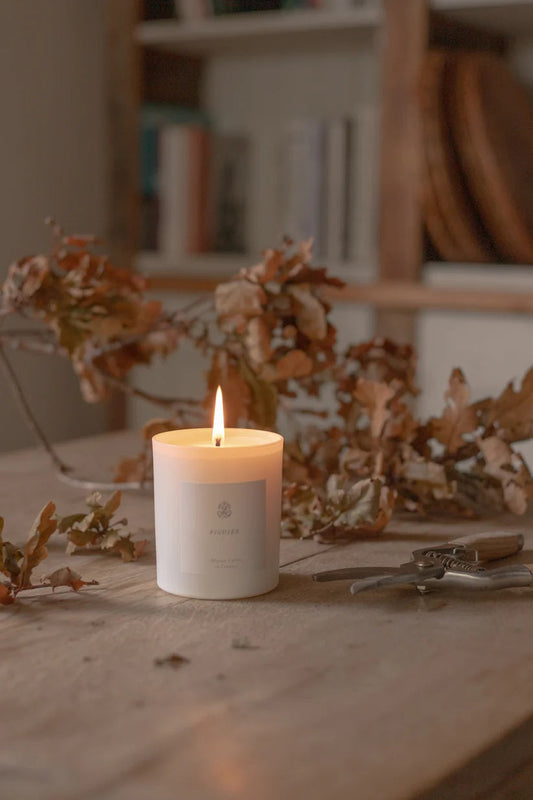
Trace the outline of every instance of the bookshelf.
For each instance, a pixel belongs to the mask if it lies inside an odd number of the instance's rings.
[[[435,10],[448,25],[471,26],[487,31],[487,37],[504,37],[513,41],[533,36],[533,0],[433,0],[431,6],[424,0],[378,0],[340,12],[322,10],[261,12],[186,22],[165,19],[139,23],[131,17],[131,5],[123,0],[113,0],[123,27],[120,34],[123,47],[128,36],[130,48],[187,58],[197,76],[196,91],[210,112],[231,130],[232,122],[260,127],[274,110],[268,101],[263,113],[253,97],[268,78],[269,63],[280,67],[270,73],[273,81],[286,74],[287,87],[277,85],[279,115],[286,114],[291,105],[291,92],[300,99],[302,113],[312,105],[312,98],[298,82],[298,74],[305,59],[314,59],[325,86],[319,99],[326,114],[344,113],[352,101],[371,109],[380,123],[381,144],[380,165],[374,163],[374,179],[381,173],[375,252],[366,252],[361,259],[339,265],[337,272],[349,283],[336,297],[338,301],[369,304],[378,310],[378,328],[385,333],[405,338],[413,335],[413,312],[422,307],[520,313],[533,311],[533,280],[520,288],[491,288],[478,265],[458,264],[448,271],[463,278],[456,285],[443,285],[433,277],[449,266],[441,263],[425,269],[420,200],[420,121],[415,89],[418,72],[434,27],[430,13]],[[262,247],[275,242],[266,201],[263,197],[252,220],[251,255],[233,258],[222,255],[188,258],[172,266],[153,254],[136,254],[135,265],[150,278],[155,289],[207,289],[243,265],[254,263]],[[114,128],[124,131],[135,117],[140,95],[139,68],[130,66],[130,76],[122,79],[131,102]],[[133,219],[132,192],[121,190],[116,212]],[[231,98],[237,75],[243,82],[241,105]],[[265,178],[264,195],[272,194],[265,170],[254,174],[256,184]],[[241,106],[255,106],[247,120]],[[273,156],[263,141],[263,157]],[[397,108],[401,101],[402,121],[398,124]],[[362,82],[357,69],[364,69],[367,79]],[[490,269],[505,272],[506,266],[494,265]],[[124,237],[125,224],[114,229]],[[263,227],[266,232],[263,242],[258,231]],[[529,267],[523,267],[524,275],[533,273]],[[136,229],[132,221],[127,230]]]

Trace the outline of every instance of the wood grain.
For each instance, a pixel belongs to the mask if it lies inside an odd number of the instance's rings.
[[[449,289],[402,281],[386,280],[377,283],[365,284],[348,284],[340,289],[328,288],[325,292],[325,296],[332,301],[368,304],[380,309],[394,310],[443,309],[453,309],[465,311],[516,313],[525,313],[529,314],[533,312],[533,293],[529,292],[485,290],[464,288]],[[148,280],[150,289],[159,291],[163,290],[177,292],[212,292],[221,281],[230,278],[222,275],[218,280],[206,276],[166,275],[151,275]]]
[[[452,135],[447,110],[447,101],[450,84],[453,80],[456,57],[447,51],[434,50],[427,53],[422,73],[420,98],[424,131],[425,171],[424,175],[423,208],[424,220],[434,245],[442,258],[450,262],[484,263],[496,263],[498,259],[486,232],[483,228],[473,200],[468,191],[452,142]]]
[[[188,600],[163,593],[156,587],[153,554],[132,565],[101,555],[71,557],[71,563],[83,574],[100,580],[100,586],[76,594],[60,590],[0,609],[0,679],[3,687],[0,736],[0,787],[2,796],[25,800],[167,800],[176,797],[198,800],[295,798],[379,800],[405,800],[437,786],[521,724],[533,711],[530,687],[533,639],[530,589],[506,590],[477,596],[437,593],[421,597],[408,587],[374,591],[352,598],[344,583],[314,584],[312,572],[349,565],[394,564],[406,559],[413,548],[500,526],[525,534],[525,558],[533,546],[531,518],[452,524],[398,518],[382,536],[328,549],[313,542],[283,541],[280,586],[270,594],[250,600],[219,602]],[[52,496],[63,513],[78,510],[84,493],[60,483],[52,475],[44,454],[31,450],[0,457],[0,509],[6,518],[6,538],[20,537],[41,505]],[[130,433],[61,445],[61,456],[88,472],[101,471],[138,444]],[[152,500],[148,494],[125,496],[123,512],[152,539]],[[509,772],[501,759],[487,759],[484,788],[501,784]],[[174,652],[188,659],[181,667],[157,666],[156,661]],[[66,561],[60,542],[51,545],[50,567]],[[233,639],[247,637],[255,649],[235,649]],[[476,796],[466,774],[464,797]]]
[[[421,195],[422,177],[422,123],[418,95],[420,74],[428,39],[429,14],[427,0],[385,0],[384,5],[380,179],[379,206],[379,267],[381,280],[415,281],[420,272],[423,248]],[[379,313],[376,314],[376,333],[403,341],[413,341],[416,337],[413,315]]]
[[[457,60],[450,107],[453,113],[452,126],[457,151],[461,159],[464,172],[484,222],[497,248],[507,260],[516,263],[533,264],[533,106],[524,87],[517,82],[502,59],[489,53],[473,53],[463,55]]]

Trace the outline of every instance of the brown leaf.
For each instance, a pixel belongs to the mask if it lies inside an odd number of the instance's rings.
[[[46,546],[47,541],[57,528],[57,520],[53,517],[56,507],[54,503],[50,501],[45,506],[37,517],[33,525],[28,539],[23,549],[23,559],[20,573],[17,578],[17,586],[21,588],[31,585],[31,575],[34,568],[49,555]]]
[[[122,497],[122,491],[115,491],[103,506],[102,513],[111,518],[120,505]]]
[[[441,417],[430,419],[431,435],[445,446],[447,451],[451,454],[455,453],[464,443],[464,435],[475,431],[478,426],[478,420],[475,410],[469,403],[469,389],[462,371],[456,368],[450,376],[449,387],[445,394],[446,407]]]
[[[300,284],[290,287],[289,291],[295,301],[296,313],[296,323],[300,331],[311,340],[320,340],[326,337],[328,327],[324,305],[312,294],[308,285],[304,284]]]
[[[355,398],[365,409],[369,417],[371,434],[374,439],[378,439],[381,435],[384,426],[390,415],[390,412],[387,407],[390,401],[395,395],[394,389],[386,384],[360,378],[357,382],[356,387],[353,394]]]
[[[310,375],[313,370],[313,362],[302,350],[297,349],[291,351],[280,358],[274,365],[268,364],[261,373],[261,377],[270,382],[275,382],[301,378]]]
[[[77,592],[83,585],[96,585],[99,583],[93,580],[88,582],[83,580],[80,575],[69,567],[62,567],[47,575],[41,578],[41,582],[49,586],[53,589],[62,586],[68,586]]]
[[[504,499],[506,507],[513,513],[521,515],[527,510],[528,488],[531,482],[531,475],[521,456],[513,451],[511,447],[497,436],[492,436],[477,441],[486,463],[485,472],[501,482]]]
[[[249,361],[252,367],[256,369],[261,366],[271,358],[272,352],[269,330],[262,316],[250,319],[247,325],[244,340]]]
[[[222,317],[235,317],[241,316],[248,318],[262,314],[262,307],[266,300],[266,294],[259,284],[243,279],[235,279],[217,286],[215,292],[215,305],[217,313]]]
[[[15,599],[9,588],[6,584],[0,582],[0,605],[9,605],[13,603]]]
[[[514,388],[513,381],[509,383],[499,397],[494,399],[488,398],[475,404],[475,408],[480,410],[482,422],[486,427],[495,426],[498,430],[499,435],[509,443],[528,439],[533,437],[533,367],[524,376],[521,387],[517,392]]]

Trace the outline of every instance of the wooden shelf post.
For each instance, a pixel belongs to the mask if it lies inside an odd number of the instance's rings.
[[[380,176],[379,251],[380,280],[385,281],[404,281],[413,282],[418,279],[423,259],[422,193],[422,162],[423,154],[422,125],[419,101],[419,78],[428,43],[429,29],[429,8],[426,0],[384,0],[381,143]],[[410,311],[376,311],[376,333],[401,341],[413,341],[415,337],[415,316]]]

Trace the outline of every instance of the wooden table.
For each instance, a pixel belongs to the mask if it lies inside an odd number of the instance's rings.
[[[0,797],[15,800],[90,799],[101,800],[258,800],[280,798],[382,800],[466,798],[526,798],[532,795],[533,629],[533,589],[515,589],[473,596],[441,592],[421,597],[410,588],[380,589],[352,598],[345,583],[314,584],[309,577],[315,571],[350,564],[388,564],[407,559],[412,548],[498,525],[400,520],[378,539],[331,547],[307,541],[282,541],[280,587],[269,595],[242,601],[198,601],[165,594],[155,586],[154,548],[137,563],[125,564],[107,555],[64,556],[62,542],[52,540],[46,571],[66,562],[101,585],[74,593],[64,590],[22,598],[13,606],[0,608]],[[59,483],[42,452],[31,450],[0,457],[0,513],[6,517],[5,539],[22,540],[41,505],[53,498],[61,515],[82,509],[85,492]],[[133,436],[119,434],[66,444],[59,449],[66,460],[102,477],[106,465],[137,449]],[[122,506],[133,530],[142,529],[152,539],[152,496],[128,494]],[[533,563],[531,517],[503,521],[527,536],[522,561]],[[178,669],[156,663],[173,652],[190,660]],[[237,639],[247,639],[252,648],[234,647]]]

